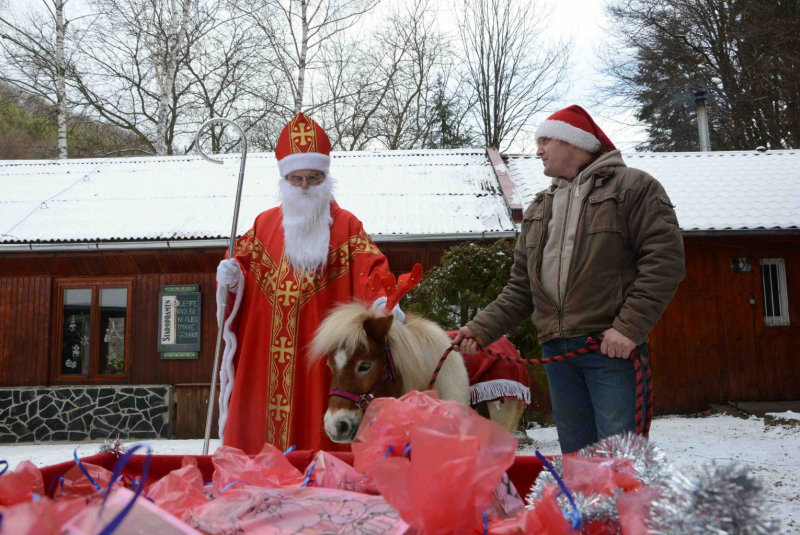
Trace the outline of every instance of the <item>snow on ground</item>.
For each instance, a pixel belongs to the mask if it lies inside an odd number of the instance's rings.
[[[703,418],[666,417],[653,419],[650,437],[666,454],[675,467],[691,475],[702,466],[714,461],[725,463],[735,461],[746,465],[763,483],[770,500],[775,504],[777,515],[782,521],[784,533],[800,535],[800,427],[765,427],[763,420],[753,417],[747,420],[725,415]],[[555,427],[528,430],[528,436],[537,443],[520,450],[521,455],[532,455],[537,447],[544,454],[560,454]]]
[[[724,415],[702,418],[668,417],[654,419],[650,438],[666,452],[671,462],[679,469],[684,470],[690,475],[700,467],[713,461],[726,462],[736,461],[747,465],[761,480],[783,523],[784,533],[800,535],[800,426],[766,427],[763,420],[755,417],[746,420]],[[44,445],[26,445],[0,446],[0,459],[8,460],[11,470],[22,460],[31,460],[39,468],[71,460],[76,444],[48,444]],[[126,446],[143,443],[149,444],[157,455],[183,454],[198,455],[202,453],[202,440],[154,440],[126,443]],[[520,455],[532,455],[537,448],[546,455],[560,453],[555,427],[528,430],[528,434],[537,444],[521,449]],[[101,443],[83,443],[78,450],[79,457],[96,454]],[[218,448],[219,440],[213,440],[209,446],[212,453]]]

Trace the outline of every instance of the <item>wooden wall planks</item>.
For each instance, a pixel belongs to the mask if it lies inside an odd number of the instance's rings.
[[[685,237],[688,274],[660,322],[651,332],[651,361],[655,384],[655,403],[658,410],[699,409],[722,400],[769,399],[800,399],[800,236]],[[134,275],[134,336],[131,360],[131,382],[139,384],[206,384],[210,378],[216,334],[214,272],[225,251],[221,249],[193,250],[106,251],[79,253],[0,253],[0,386],[44,385],[49,381],[50,356],[54,341],[52,281],[53,276]],[[202,345],[198,360],[162,360],[157,350],[157,329],[158,293],[165,284],[199,284],[203,295]],[[789,296],[790,327],[764,327],[760,258],[785,258]],[[380,243],[395,273],[407,272],[418,261],[427,269],[437,264],[451,243]],[[749,257],[753,273],[731,273],[731,258]],[[533,392],[537,407],[550,407],[541,388]],[[756,305],[749,305],[751,293]]]

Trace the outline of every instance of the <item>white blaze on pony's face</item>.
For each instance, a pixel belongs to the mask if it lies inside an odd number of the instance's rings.
[[[378,385],[376,396],[396,396],[402,393],[401,378],[395,378],[381,384],[388,367],[385,343],[393,321],[393,316],[367,316],[357,328],[363,329],[363,336],[354,343],[348,344],[329,352],[327,362],[332,374],[331,391],[340,390],[357,397],[370,393]],[[343,443],[352,442],[360,424],[364,413],[353,400],[333,394],[329,399],[329,406],[324,418],[324,429],[332,441]],[[324,327],[320,331],[324,335]]]

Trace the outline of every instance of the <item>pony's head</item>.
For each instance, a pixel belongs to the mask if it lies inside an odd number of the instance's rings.
[[[373,397],[398,397],[404,393],[402,371],[390,362],[389,350],[393,339],[397,340],[399,332],[407,330],[401,325],[395,325],[393,316],[385,314],[358,303],[339,306],[322,322],[311,344],[312,364],[325,358],[332,373],[331,392],[327,411],[324,418],[324,429],[333,442],[352,442],[369,400]]]

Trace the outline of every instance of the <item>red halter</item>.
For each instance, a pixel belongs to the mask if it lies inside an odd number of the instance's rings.
[[[389,381],[394,379],[397,375],[394,360],[387,341],[384,346],[387,360],[387,370],[382,377],[372,388],[369,392],[362,394],[357,394],[349,391],[338,389],[331,389],[328,397],[338,396],[354,402],[359,409],[365,411],[380,389]]]

